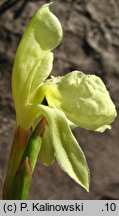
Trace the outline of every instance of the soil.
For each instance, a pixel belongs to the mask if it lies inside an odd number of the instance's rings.
[[[77,69],[84,72],[98,75],[104,81],[116,106],[117,112],[119,111],[119,12],[119,0],[59,0],[54,0],[52,10],[61,22],[64,30],[64,38],[60,46],[54,51],[55,57],[54,68],[52,72],[53,75],[62,75]],[[59,168],[57,163],[48,168],[41,165],[39,159],[34,174],[30,194],[30,199],[68,199],[119,199],[119,118],[118,116],[112,125],[112,129],[107,131],[102,134],[97,133],[78,128],[74,132],[75,135],[85,153],[91,172],[91,184],[89,194],[85,191]],[[0,196],[2,200],[2,189],[6,171],[13,134],[15,126],[15,113],[11,90],[11,74],[15,52],[24,30],[30,18],[37,8],[48,1],[40,1],[36,0],[32,1],[28,0],[24,1],[5,1],[1,0],[0,3]],[[9,2],[9,4],[4,4],[5,2]]]

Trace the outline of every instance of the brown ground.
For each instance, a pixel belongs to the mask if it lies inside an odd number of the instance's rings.
[[[55,62],[52,74],[57,74],[62,75],[76,69],[95,74],[100,76],[105,83],[117,108],[117,112],[119,109],[119,12],[119,0],[114,0],[54,0],[53,10],[62,23],[64,31],[64,38],[62,43],[55,51]],[[40,162],[38,162],[33,178],[30,197],[32,199],[119,199],[119,116],[112,126],[112,130],[106,132],[102,134],[92,132],[81,129],[75,129],[75,134],[86,155],[91,171],[91,185],[89,194],[86,192],[65,174],[60,169],[56,164],[49,168],[41,167]],[[27,23],[34,12],[42,3],[49,2],[36,0],[32,1],[20,1],[7,10],[7,8],[0,8],[0,194],[1,196],[3,183],[5,175],[13,132],[15,125],[15,114],[11,92],[11,72],[16,48]],[[0,6],[6,1],[0,0]]]

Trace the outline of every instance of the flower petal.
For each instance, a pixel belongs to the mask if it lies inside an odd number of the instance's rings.
[[[53,57],[51,50],[58,46],[62,39],[62,28],[60,23],[53,13],[51,13],[49,9],[50,4],[46,4],[39,9],[32,18],[25,31],[22,38],[17,50],[14,62],[12,77],[12,89],[14,100],[16,110],[17,120],[17,124],[19,124],[25,129],[31,126],[33,120],[32,120],[31,120],[31,124],[22,121],[22,119],[25,119],[24,113],[26,113],[34,119],[36,117],[32,113],[32,109],[27,111],[27,104],[30,103],[33,98],[34,92],[43,81],[47,78],[50,73],[52,69]]]
[[[52,165],[55,159],[54,152],[54,148],[52,144],[52,140],[51,140],[49,127],[47,124],[45,130],[42,140],[43,138],[42,143],[39,156],[41,161],[44,165],[48,166]]]
[[[75,71],[70,73],[65,76],[56,78],[54,77],[46,83],[47,88],[46,89],[46,97],[49,105],[53,107],[56,107],[62,110],[66,115],[69,120],[75,124],[83,128],[85,128],[91,130],[103,132],[105,129],[110,128],[110,124],[112,123],[116,116],[116,111],[115,106],[111,99],[109,94],[104,84],[100,78],[94,75],[85,75],[84,73],[77,71]]]
[[[76,140],[72,133],[68,124],[67,119],[64,113],[61,111],[55,108],[51,108],[46,106],[40,105],[38,105],[40,112],[44,115],[48,122],[49,130],[53,146],[54,146],[56,160],[63,171],[64,171],[79,184],[84,187],[88,192],[89,190],[89,171],[85,156],[79,145]]]

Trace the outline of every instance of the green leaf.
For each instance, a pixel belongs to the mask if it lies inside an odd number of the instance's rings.
[[[32,171],[30,161],[28,157],[26,157],[22,163],[21,163],[14,179],[14,181],[11,188],[10,187],[11,191],[9,199],[12,200],[24,200],[28,199],[28,198],[30,187],[32,176]]]
[[[32,174],[36,165],[41,147],[42,142],[42,138],[40,134],[41,129],[42,119],[41,119],[37,125],[29,138],[28,142],[23,154],[18,168],[12,184],[11,185],[9,195],[7,192],[7,198],[12,199],[28,199],[29,191],[32,178]]]
[[[45,130],[43,137],[42,143],[39,156],[41,161],[44,165],[48,166],[52,165],[55,159],[54,154],[54,148],[52,144],[52,140],[50,136],[50,132],[49,127],[47,124]]]
[[[21,161],[24,161],[26,157],[28,157],[30,161],[31,165],[32,171],[34,171],[35,166],[37,162],[38,158],[42,143],[42,138],[39,133],[40,127],[39,125],[41,124],[39,123],[34,130],[29,139],[25,150],[23,155]]]
[[[76,140],[72,133],[68,124],[67,119],[64,113],[61,111],[55,108],[51,108],[46,106],[40,105],[38,105],[40,112],[44,115],[48,122],[50,135],[51,137],[52,143],[54,147],[56,160],[63,171],[64,171],[79,184],[83,187],[88,191],[89,191],[89,171],[85,156],[79,145]]]
[[[70,121],[79,126],[86,129],[102,132],[107,128],[111,128],[110,125],[114,120],[116,116],[116,111],[115,106],[111,99],[109,94],[104,84],[100,78],[94,75],[86,75],[83,73],[78,71],[74,71],[72,72],[67,74],[67,75],[60,77],[53,77],[44,85],[48,86],[44,88],[46,88],[46,96],[49,106],[56,107],[62,110]]]

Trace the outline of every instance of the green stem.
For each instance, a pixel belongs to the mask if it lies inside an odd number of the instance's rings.
[[[15,129],[14,137],[10,153],[10,155],[9,159],[7,172],[6,177],[4,184],[3,191],[3,199],[10,199],[11,190],[12,184],[18,168],[24,151],[26,147],[28,136],[29,132],[24,130],[19,126]]]
[[[22,157],[18,168],[15,176],[12,182],[11,188],[8,190],[10,191],[9,196],[4,197],[4,198],[9,199],[19,200],[28,199],[29,191],[32,178],[32,174],[34,170],[38,157],[41,146],[42,141],[42,137],[44,133],[45,130],[46,120],[43,118],[39,123],[31,135],[29,139],[26,147],[22,155]]]
[[[11,190],[10,199],[13,200],[21,200],[25,199],[24,200],[28,198],[29,192],[32,176],[32,172],[31,165],[30,161],[28,157],[26,157],[24,161],[21,164],[18,170],[12,185]]]

